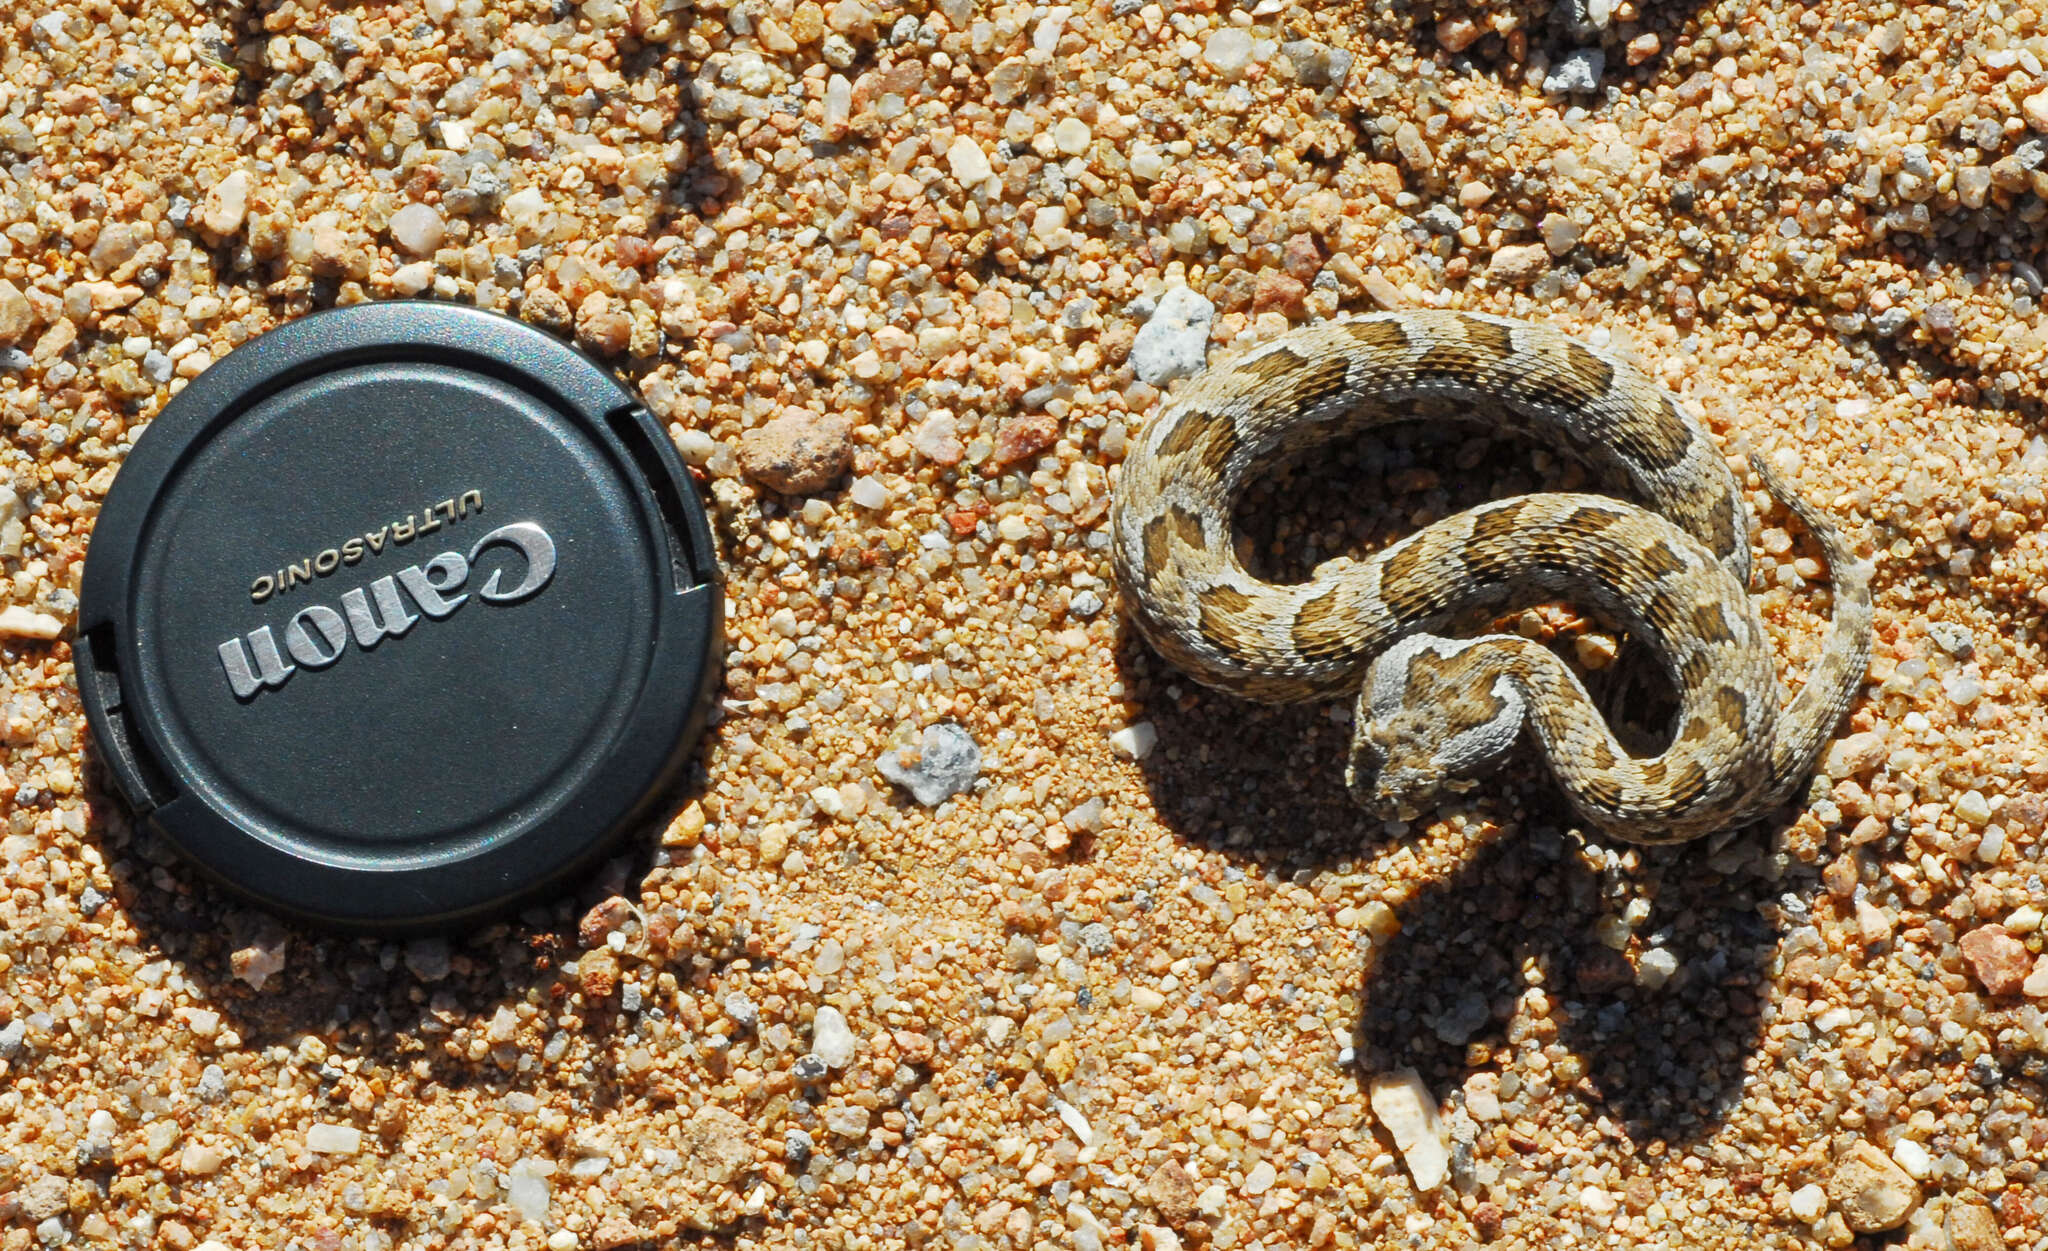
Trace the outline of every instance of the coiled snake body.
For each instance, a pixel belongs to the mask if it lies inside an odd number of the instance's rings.
[[[1629,843],[1671,843],[1742,823],[1785,801],[1812,769],[1867,673],[1871,625],[1868,563],[1854,558],[1833,526],[1757,460],[1766,488],[1799,517],[1823,546],[1834,586],[1833,622],[1821,655],[1790,704],[1782,703],[1765,631],[1748,593],[1747,515],[1725,460],[1696,421],[1637,368],[1540,325],[1449,311],[1414,311],[1333,320],[1294,330],[1192,380],[1133,444],[1112,500],[1114,568],[1132,620],[1160,653],[1204,683],[1258,702],[1296,702],[1358,692],[1347,782],[1357,800],[1384,816],[1411,815],[1494,766],[1530,728],[1572,803],[1590,824]],[[1326,561],[1303,584],[1264,583],[1240,566],[1231,539],[1232,504],[1250,475],[1278,458],[1377,424],[1423,417],[1482,422],[1531,437],[1625,480],[1647,508],[1602,495],[1546,492],[1493,501],[1439,521],[1367,559]],[[1671,746],[1657,757],[1633,758],[1618,742],[1575,674],[1546,647],[1513,635],[1452,639],[1435,634],[1460,616],[1567,599],[1648,641],[1680,696]]]

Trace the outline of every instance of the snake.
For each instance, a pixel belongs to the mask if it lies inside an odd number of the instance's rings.
[[[1729,460],[1695,417],[1636,365],[1547,325],[1455,310],[1425,309],[1339,317],[1300,326],[1188,378],[1129,442],[1111,494],[1111,569],[1129,618],[1156,652],[1203,684],[1254,702],[1282,704],[1356,696],[1345,785],[1358,804],[1386,819],[1410,819],[1477,786],[1527,739],[1533,739],[1573,808],[1592,827],[1629,844],[1671,844],[1756,821],[1789,801],[1842,723],[1869,669],[1872,565],[1761,456],[1748,458],[1768,494],[1797,517],[1823,550],[1832,586],[1832,622],[1801,687],[1785,700],[1765,627],[1750,594],[1749,516]],[[1627,496],[1549,491],[1497,499],[1442,518],[1367,557],[1325,560],[1297,583],[1263,581],[1243,567],[1233,541],[1233,508],[1256,473],[1362,430],[1414,420],[1476,423],[1557,451],[1623,487]],[[1544,644],[1514,634],[1448,635],[1461,620],[1565,601],[1645,642],[1678,697],[1666,748],[1642,757],[1625,750],[1575,671]]]

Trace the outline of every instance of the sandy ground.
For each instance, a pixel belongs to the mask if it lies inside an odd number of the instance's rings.
[[[51,0],[0,15],[0,323],[6,891],[0,918],[0,1246],[292,1247],[1411,1247],[2048,1247],[2048,966],[2038,962],[2048,774],[2041,710],[2048,532],[2039,257],[2048,202],[2048,34],[2037,6],[1980,3],[1336,4],[867,7],[862,0],[628,0],[222,5]],[[572,334],[642,388],[716,498],[732,580],[730,684],[695,781],[577,898],[453,940],[389,943],[295,930],[228,899],[129,821],[86,756],[67,633],[93,514],[132,440],[183,382],[250,336],[320,306],[409,294],[481,303]],[[1804,803],[1759,828],[1649,854],[1587,840],[1532,763],[1409,828],[1368,821],[1344,796],[1341,712],[1251,708],[1181,680],[1118,625],[1102,526],[1123,448],[1161,396],[1131,359],[1139,328],[1178,286],[1213,313],[1169,347],[1198,358],[1343,309],[1439,305],[1539,318],[1632,353],[1703,416],[1727,449],[1761,448],[1880,559],[1872,684]],[[1383,541],[1488,495],[1573,480],[1540,451],[1427,432],[1348,447],[1248,503],[1250,543],[1281,569]],[[1805,671],[1828,611],[1823,575],[1791,519],[1753,488],[1760,601],[1789,682]],[[927,808],[878,773],[878,756],[950,721],[982,752],[974,789]],[[1423,1191],[1371,1091],[1409,1069],[1438,1106],[1450,1176]]]

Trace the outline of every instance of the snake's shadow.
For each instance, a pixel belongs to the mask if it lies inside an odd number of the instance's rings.
[[[1759,999],[1778,936],[1764,916],[1783,889],[1752,875],[1718,873],[1707,842],[1633,852],[1621,867],[1598,869],[1546,770],[1529,754],[1486,781],[1463,808],[1463,831],[1425,820],[1401,838],[1352,803],[1342,781],[1350,728],[1331,717],[1331,706],[1261,707],[1204,689],[1179,674],[1127,628],[1117,654],[1126,689],[1158,731],[1157,744],[1140,764],[1158,817],[1180,838],[1235,860],[1244,871],[1314,887],[1325,873],[1347,883],[1339,901],[1361,909],[1392,887],[1399,932],[1367,946],[1355,1031],[1358,1079],[1413,1066],[1437,1097],[1453,1099],[1475,1073],[1514,1073],[1524,1089],[1517,1113],[1480,1131],[1503,1133],[1519,1117],[1548,1122],[1575,1103],[1589,1121],[1605,1116],[1639,1149],[1690,1144],[1712,1133],[1739,1096],[1745,1067],[1761,1039]],[[1624,953],[1599,942],[1631,897],[1652,903]],[[1438,876],[1418,888],[1386,862],[1406,847]],[[1650,988],[1665,965],[1674,970],[1660,987]]]

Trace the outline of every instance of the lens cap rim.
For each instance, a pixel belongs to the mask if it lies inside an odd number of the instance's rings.
[[[544,331],[485,309],[426,301],[385,301],[322,311],[287,323],[242,345],[191,381],[136,438],[101,506],[86,554],[73,652],[80,696],[100,756],[129,807],[213,878],[239,895],[299,919],[334,928],[400,933],[441,930],[487,918],[530,899],[602,858],[692,758],[722,669],[724,595],[707,516],[697,487],[669,439],[636,395],[600,364]],[[209,783],[176,777],[170,765],[176,691],[163,687],[160,668],[143,681],[151,622],[135,619],[149,536],[163,499],[198,452],[272,397],[321,375],[384,363],[417,362],[481,375],[535,396],[601,450],[640,518],[635,564],[648,569],[652,610],[637,688],[620,714],[604,721],[610,744],[554,803],[486,831],[473,853],[421,864],[417,848],[401,843],[338,861],[283,823],[255,831],[208,799]],[[345,478],[315,476],[308,489],[344,490]],[[565,452],[561,472],[591,473]]]

